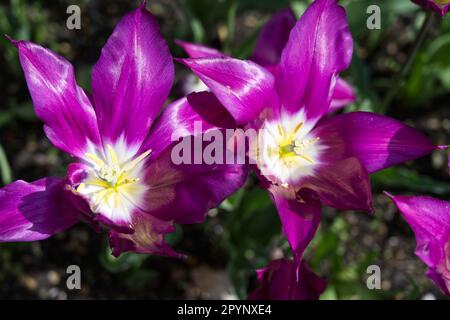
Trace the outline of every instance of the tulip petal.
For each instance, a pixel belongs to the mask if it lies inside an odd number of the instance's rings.
[[[89,144],[99,145],[100,139],[95,112],[86,94],[76,83],[73,67],[68,61],[51,51],[36,44],[26,41],[17,41],[10,39],[18,49],[20,60],[35,109],[35,113],[45,124],[45,132],[52,143],[57,147],[73,156],[83,157]]]
[[[150,254],[154,254],[163,256],[176,257],[180,258],[183,255],[177,254],[164,240],[164,235],[173,232],[175,229],[171,222],[163,221],[158,219],[138,210],[133,213],[133,221],[132,225],[133,229],[133,233],[121,233],[115,230],[109,230],[109,239],[112,250],[112,254],[117,257],[124,252],[130,252]]]
[[[221,57],[225,57],[227,56],[218,50],[210,47],[209,47],[197,44],[187,42],[178,40],[174,41],[188,54],[189,58],[195,59],[196,58],[204,58]]]
[[[44,178],[31,183],[20,180],[14,182],[0,189],[0,242],[24,242],[42,240],[47,238],[72,226],[78,221],[79,215],[78,211],[66,200],[64,186],[64,180],[57,178]]]
[[[307,118],[312,122],[317,121],[329,108],[333,91],[338,73],[346,69],[350,64],[353,48],[353,43],[344,9],[338,5],[336,0],[317,0],[312,3],[292,30],[287,44],[282,54],[276,77],[276,85],[280,98],[281,104],[286,112],[295,113],[304,108]]]
[[[282,52],[288,41],[291,30],[296,25],[296,19],[294,13],[289,7],[281,10],[274,14],[270,20],[265,25],[262,29],[257,39],[254,51],[252,55],[251,60],[270,70],[271,72],[275,74],[279,64]],[[351,85],[344,80],[338,77],[335,86],[329,111],[333,112],[355,101],[356,99],[356,95]]]
[[[192,70],[209,88],[235,119],[238,125],[244,124],[259,117],[262,111],[266,108],[278,108],[278,100],[273,85],[274,80],[272,74],[265,69],[250,61],[245,61],[229,58],[201,58],[199,59],[177,59]]]
[[[256,41],[254,51],[251,57],[251,60],[267,68],[278,65],[283,50],[288,40],[291,30],[295,25],[296,19],[292,9],[287,8],[277,11],[272,17],[262,28]]]
[[[341,210],[360,210],[369,212],[373,212],[371,188],[369,177],[367,171],[357,158],[348,158],[337,162],[322,165],[316,171],[314,175],[304,178],[302,182],[302,187],[309,189],[315,192],[322,202],[326,205]]]
[[[325,291],[327,283],[315,274],[303,260],[299,266],[293,261],[285,259],[278,259],[270,262],[268,266],[262,269],[257,270],[257,274],[260,287],[249,295],[249,300],[319,300],[320,294]]]
[[[224,107],[220,103],[214,95],[208,92],[200,92],[191,94],[170,104],[162,113],[153,127],[149,135],[142,146],[141,151],[152,150],[151,158],[156,159],[170,145],[178,140],[179,138],[195,134],[201,134],[216,127],[225,128],[236,128],[235,121]]]
[[[330,107],[329,112],[333,112],[346,106],[356,101],[356,94],[353,87],[347,82],[341,78],[338,77],[334,90]]]
[[[443,276],[440,272],[438,272],[434,269],[429,268],[427,272],[426,271],[426,276],[432,280],[438,288],[440,288],[445,295],[450,298],[450,279],[448,275],[447,276]]]
[[[159,31],[156,20],[145,8],[145,1],[140,7],[124,17],[118,24],[102,50],[101,56],[93,68],[92,81],[93,96],[101,135],[109,143],[113,143],[122,137],[132,146],[140,146],[168,96],[173,81],[174,73],[173,61],[167,46]]]
[[[450,202],[445,201],[426,196],[394,196],[386,194],[392,199],[402,215],[414,232],[417,244],[415,253],[429,268],[427,275],[450,297],[449,291],[450,287]]]
[[[306,248],[314,236],[320,223],[321,205],[316,200],[300,201],[290,194],[289,190],[274,186],[269,189],[281,219],[284,233],[297,259],[301,259],[303,253]]]
[[[314,130],[313,134],[320,138],[321,143],[328,147],[324,152],[324,161],[330,162],[349,157],[357,157],[363,164],[369,173],[372,173],[391,166],[407,161],[416,159],[429,153],[437,148],[432,143],[427,137],[417,130],[389,117],[368,112],[351,112],[328,119],[319,124]]]
[[[233,164],[213,164],[209,165],[203,164],[174,164],[172,160],[172,148],[167,148],[165,152],[155,161],[148,165],[146,180],[150,186],[145,200],[146,206],[143,210],[159,219],[168,221],[172,220],[176,223],[197,223],[203,221],[208,210],[216,207],[225,199],[240,188],[244,183],[247,177],[247,172],[245,166]]]

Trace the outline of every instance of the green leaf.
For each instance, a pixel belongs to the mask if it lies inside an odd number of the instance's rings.
[[[401,167],[395,167],[386,169],[373,175],[372,176],[372,182],[378,185],[382,188],[385,187],[403,189],[419,193],[430,193],[440,195],[450,194],[450,183],[438,181],[426,176],[420,174],[410,169]]]
[[[12,175],[10,166],[3,148],[0,144],[0,172],[3,184],[5,185],[10,183],[12,180]]]
[[[111,251],[107,241],[104,241],[103,252],[100,256],[100,262],[104,268],[113,273],[118,273],[127,271],[133,269],[138,269],[142,264],[150,255],[131,253],[130,252],[121,254],[118,258],[114,257],[111,253]]]

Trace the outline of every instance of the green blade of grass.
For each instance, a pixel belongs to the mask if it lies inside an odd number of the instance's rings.
[[[10,183],[12,179],[11,169],[5,153],[2,146],[0,144],[0,173],[2,180],[3,184],[5,185]]]

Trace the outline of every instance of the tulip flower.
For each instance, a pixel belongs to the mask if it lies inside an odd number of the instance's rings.
[[[326,289],[326,281],[318,277],[308,266],[303,260],[299,268],[299,270],[293,260],[279,259],[270,262],[268,266],[262,269],[257,270],[257,276],[260,286],[248,296],[249,300],[318,300],[321,294]]]
[[[334,90],[339,78],[339,74],[349,66],[353,52],[353,42],[344,9],[334,0],[316,0],[309,7],[291,31],[274,73],[252,61],[247,61],[225,57],[209,57],[182,59],[178,60],[192,70],[210,89],[234,118],[239,125],[258,130],[258,144],[248,152],[256,164],[254,168],[262,183],[270,192],[283,224],[283,229],[294,252],[294,258],[299,260],[306,246],[314,234],[320,220],[320,203],[339,209],[373,211],[369,174],[400,163],[421,157],[438,148],[424,135],[415,129],[389,117],[369,112],[353,112],[331,117],[324,117],[330,109]]]
[[[443,16],[447,13],[450,8],[450,1],[448,0],[413,0],[411,1],[419,5],[428,10],[431,10],[436,12]]]
[[[11,40],[18,49],[20,60],[37,115],[44,123],[45,132],[52,144],[75,159],[68,167],[66,178],[50,177],[31,182],[15,181],[0,190],[0,242],[9,242],[42,240],[68,228],[82,219],[97,229],[104,228],[108,229],[113,254],[118,255],[124,251],[179,256],[164,241],[164,235],[174,230],[174,223],[197,223],[203,220],[208,209],[216,206],[244,183],[246,177],[244,168],[236,165],[174,165],[171,160],[172,133],[176,130],[186,136],[192,135],[194,121],[201,122],[204,130],[214,129],[216,123],[225,121],[226,117],[213,95],[208,93],[186,97],[172,103],[159,114],[172,86],[174,74],[173,60],[166,44],[160,33],[156,20],[145,8],[145,3],[121,19],[104,47],[92,73],[92,96],[88,94],[76,84],[73,67],[68,61],[49,50],[31,42]]]
[[[274,14],[270,20],[263,26],[256,41],[255,48],[250,59],[275,74],[283,50],[288,40],[291,29],[295,26],[296,20],[293,11],[289,8],[281,10]],[[351,85],[339,77],[333,91],[333,96],[330,108],[330,113],[350,104],[356,100],[356,95]],[[178,45],[183,48],[190,58],[223,57],[228,57],[216,49],[201,45],[190,43],[183,41],[176,41]],[[182,93],[187,94],[193,91],[204,90],[204,84],[199,80],[194,79],[191,77],[186,77]]]
[[[427,276],[434,281],[437,286],[450,298],[450,202],[445,201],[426,196],[394,196],[386,193],[393,201],[402,215],[414,232],[417,243],[415,253],[428,267]]]

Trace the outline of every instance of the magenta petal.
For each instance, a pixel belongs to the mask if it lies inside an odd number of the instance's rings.
[[[322,144],[328,147],[324,152],[324,158],[328,161],[336,161],[343,158],[350,157],[357,157],[363,164],[369,173],[372,173],[385,168],[410,160],[416,159],[429,153],[436,148],[428,138],[417,130],[391,118],[373,113],[367,112],[351,112],[328,119],[319,124],[314,130],[314,135],[319,137]]]
[[[197,44],[187,42],[183,41],[177,40],[175,42],[188,54],[189,58],[203,58],[222,57],[226,57],[226,55],[219,51],[219,50],[209,47]]]
[[[265,108],[278,108],[278,102],[276,93],[273,86],[274,82],[273,75],[265,69],[250,61],[245,61],[229,58],[203,58],[199,59],[177,59],[191,69],[210,89],[224,106],[236,120],[238,124],[245,124],[250,121],[256,119]]]
[[[447,276],[443,276],[440,272],[436,271],[435,269],[429,268],[426,273],[426,276],[432,280],[438,288],[440,288],[445,295],[450,298],[450,279],[448,275]]]
[[[100,140],[95,112],[88,98],[84,92],[76,83],[73,67],[68,61],[51,51],[28,41],[12,41],[19,51],[20,60],[34,105],[36,114],[45,124],[44,128],[48,137],[55,146],[73,156],[82,157],[86,151],[87,143],[98,145]]]
[[[140,145],[143,141],[168,96],[173,81],[174,73],[173,61],[167,46],[160,33],[156,20],[145,8],[145,3],[140,7],[124,17],[118,24],[102,50],[101,56],[93,69],[92,80],[93,96],[100,130],[103,138],[110,142],[114,142],[122,136],[131,145]]]
[[[450,202],[445,201],[425,196],[393,196],[388,194],[394,202],[402,215],[414,232],[416,237],[417,244],[415,253],[429,268],[428,275],[449,297],[450,281]]]
[[[288,40],[291,29],[295,26],[296,20],[293,11],[289,8],[281,10],[274,14],[270,20],[265,25],[262,29],[257,39],[256,44],[251,60],[265,67],[275,74],[281,57],[282,52]],[[333,112],[355,101],[356,99],[356,95],[352,86],[342,79],[338,77],[334,90],[330,107],[330,112]]]
[[[141,150],[145,151],[151,149],[152,153],[151,157],[155,159],[171,144],[176,141],[172,141],[173,135],[180,138],[194,134],[194,128],[197,134],[201,134],[216,127],[225,128],[235,128],[236,125],[234,120],[228,112],[220,103],[214,95],[208,92],[200,92],[191,94],[168,105],[162,113],[153,127],[149,135],[143,144]]]
[[[329,112],[333,112],[350,104],[356,101],[356,94],[353,87],[347,82],[341,78],[338,77],[334,90],[330,107]]]
[[[302,186],[315,192],[320,199],[324,204],[340,210],[360,210],[369,212],[373,212],[371,188],[369,177],[367,171],[357,158],[348,158],[334,163],[322,165],[313,176],[305,178],[302,182]]]
[[[257,274],[260,287],[250,294],[248,298],[251,300],[319,300],[320,294],[325,291],[327,283],[315,274],[303,260],[299,266],[293,261],[285,259],[278,259],[270,262],[268,266],[263,269],[257,270]]]
[[[117,257],[124,252],[130,252],[152,254],[181,258],[183,256],[175,252],[164,240],[164,235],[174,231],[175,229],[172,222],[162,221],[143,212],[136,210],[133,215],[133,233],[121,233],[115,230],[109,230],[109,239],[112,250],[112,254]]]
[[[311,121],[316,121],[329,109],[331,97],[338,73],[346,69],[350,64],[353,48],[353,43],[344,9],[338,5],[336,0],[316,0],[307,10],[292,30],[287,44],[282,54],[276,77],[276,85],[282,105],[288,113],[297,113],[301,108],[305,110],[307,118]]]
[[[0,189],[0,242],[17,242],[43,240],[74,225],[78,220],[79,216],[78,211],[66,200],[64,186],[64,180],[57,178],[44,178],[31,183],[20,180],[12,183]]]
[[[300,202],[293,194],[294,199],[288,199],[293,197],[292,196],[290,191],[279,187],[271,187],[270,191],[273,200],[277,208],[283,226],[283,230],[290,245],[297,259],[301,259],[303,253],[306,248],[314,236],[320,223],[321,205],[317,201],[313,200],[304,201]]]
[[[163,220],[172,220],[176,223],[197,223],[203,221],[208,210],[217,206],[225,199],[240,188],[245,182],[247,175],[246,167],[242,165],[211,164],[213,165],[199,164],[174,164],[171,159],[171,154],[172,148],[168,148],[159,158],[148,166],[146,177],[149,187],[146,197],[146,207],[143,209],[150,214]]]
[[[296,19],[293,12],[289,7],[278,11],[272,17],[264,26],[261,30],[257,39],[254,51],[251,57],[251,60],[265,67],[269,67],[278,65],[283,49],[288,41],[289,35],[296,22]]]

